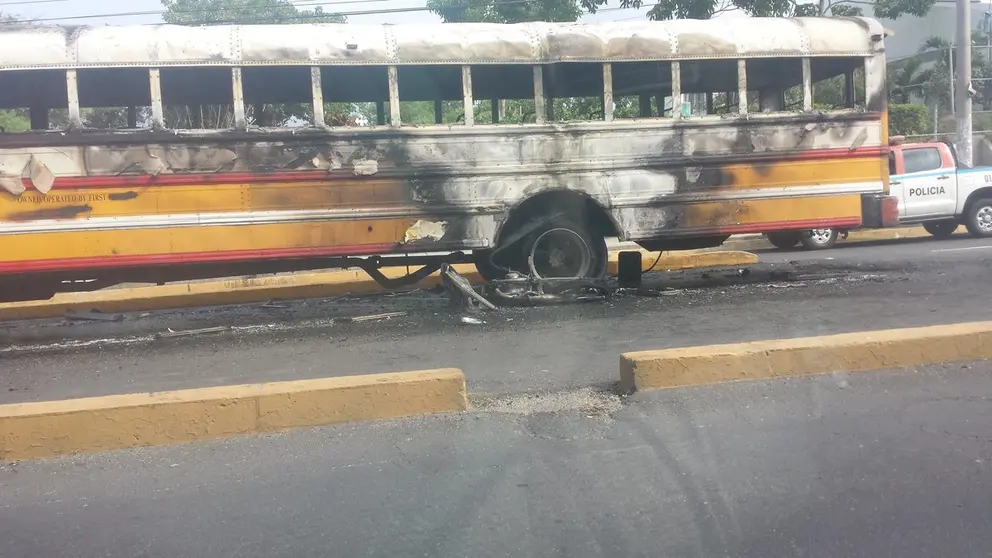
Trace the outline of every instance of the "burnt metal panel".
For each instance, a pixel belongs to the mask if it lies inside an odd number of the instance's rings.
[[[196,173],[207,186],[213,177],[231,173],[255,173],[254,181],[292,171],[318,172],[330,189],[339,180],[357,189],[367,180],[367,193],[355,199],[354,213],[372,215],[385,210],[424,214],[446,222],[444,242],[466,241],[475,246],[487,246],[510,211],[528,198],[547,192],[572,192],[592,200],[608,211],[624,238],[649,238],[690,233],[702,217],[682,221],[679,207],[701,202],[724,202],[725,212],[711,211],[717,225],[731,223],[745,214],[747,200],[882,191],[881,177],[865,176],[861,182],[846,184],[821,183],[814,172],[807,176],[792,170],[793,186],[764,188],[762,173],[772,177],[785,157],[818,150],[848,151],[882,146],[882,129],[878,114],[852,112],[835,114],[755,115],[739,119],[715,117],[511,126],[479,125],[453,128],[278,131],[222,131],[198,134],[85,132],[45,136],[49,144],[60,137],[63,145],[44,147],[12,144],[26,136],[0,137],[0,177],[21,177],[25,168],[42,165],[56,178],[89,177],[163,176]],[[54,203],[53,211],[75,211],[78,204],[66,202],[67,210]],[[299,188],[313,190],[312,180]]]
[[[877,21],[865,18],[732,18],[726,19],[588,23],[584,24],[534,22],[513,24],[459,23],[394,25],[312,24],[219,26],[143,25],[88,27],[11,26],[0,30],[0,69],[139,66],[148,67],[199,65],[243,66],[280,64],[311,66],[315,65],[410,64],[529,64],[565,61],[669,60],[687,58],[790,56],[869,56],[882,50],[883,31]]]

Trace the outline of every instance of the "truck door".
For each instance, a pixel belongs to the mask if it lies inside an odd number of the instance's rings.
[[[897,171],[896,156],[896,151],[890,151],[888,160],[890,181],[889,194],[896,197],[899,201],[898,206],[899,217],[901,220],[906,218],[905,193],[903,187],[902,175]]]
[[[912,221],[933,217],[950,216],[954,214],[956,203],[956,176],[952,161],[946,161],[939,145],[922,145],[920,146],[906,146],[902,149],[903,165],[903,174],[899,176],[903,193],[901,200],[905,208],[905,219]]]

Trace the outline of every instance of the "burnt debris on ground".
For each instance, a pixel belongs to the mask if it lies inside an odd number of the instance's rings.
[[[453,304],[465,310],[474,311],[483,309],[494,311],[499,306],[544,306],[569,303],[594,301],[607,299],[615,289],[604,280],[575,278],[547,279],[510,272],[504,278],[491,281],[477,289],[466,279],[455,271],[450,265],[445,264],[441,270],[443,288]]]
[[[503,277],[475,287],[446,263],[441,269],[442,289],[454,307],[471,312],[484,310],[495,311],[502,307],[529,307],[603,301],[608,301],[617,296],[639,296],[650,297],[671,296],[686,290],[762,284],[776,285],[801,284],[812,280],[836,277],[838,273],[798,273],[792,269],[780,269],[774,266],[745,267],[729,269],[711,269],[691,274],[655,274],[645,276],[636,282],[639,286],[626,288],[616,279],[546,278],[512,272]]]
[[[746,296],[772,290],[783,292],[805,287],[839,289],[856,288],[856,284],[910,280],[906,270],[876,265],[808,264],[757,264],[741,268],[718,268],[646,273],[639,287],[620,288],[615,278],[601,281],[539,280],[516,274],[488,284],[473,286],[457,273],[447,273],[441,285],[430,289],[312,299],[271,301],[264,303],[127,313],[121,321],[63,319],[59,318],[0,323],[0,359],[12,358],[16,354],[28,354],[42,346],[57,350],[96,350],[109,344],[198,343],[197,339],[221,339],[259,335],[298,336],[300,331],[321,331],[336,343],[353,335],[432,331],[455,323],[459,327],[496,327],[496,323],[540,322],[566,315],[599,316],[581,308],[604,305],[608,308],[659,301],[659,310],[709,302],[726,296]],[[473,314],[478,317],[458,321]]]

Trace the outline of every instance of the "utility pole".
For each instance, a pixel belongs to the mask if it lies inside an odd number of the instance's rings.
[[[954,59],[954,46],[947,48],[948,54],[948,58],[950,78],[949,82],[951,115],[956,115],[956,102],[957,98],[955,92],[955,81],[956,77]]]
[[[972,167],[972,126],[971,63],[971,35],[970,0],[957,0],[957,23],[955,92],[956,98],[955,106],[956,110],[957,152],[959,163],[968,168]]]
[[[819,0],[819,16],[824,17],[828,8],[828,0]]]
[[[986,60],[992,60],[992,10],[986,10],[984,17],[984,25],[986,37]]]

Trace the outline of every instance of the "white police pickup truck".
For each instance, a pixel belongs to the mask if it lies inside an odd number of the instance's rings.
[[[892,138],[894,144],[890,148],[889,164],[890,182],[890,194],[898,199],[900,225],[922,225],[927,232],[938,238],[948,238],[962,223],[973,237],[992,237],[992,167],[958,168],[954,151],[948,144],[938,142],[897,144],[898,138]],[[840,236],[846,236],[849,231],[836,229],[816,229],[804,231],[783,231],[765,234],[766,238],[777,248],[791,248],[799,244],[808,249],[823,249],[832,247]]]

